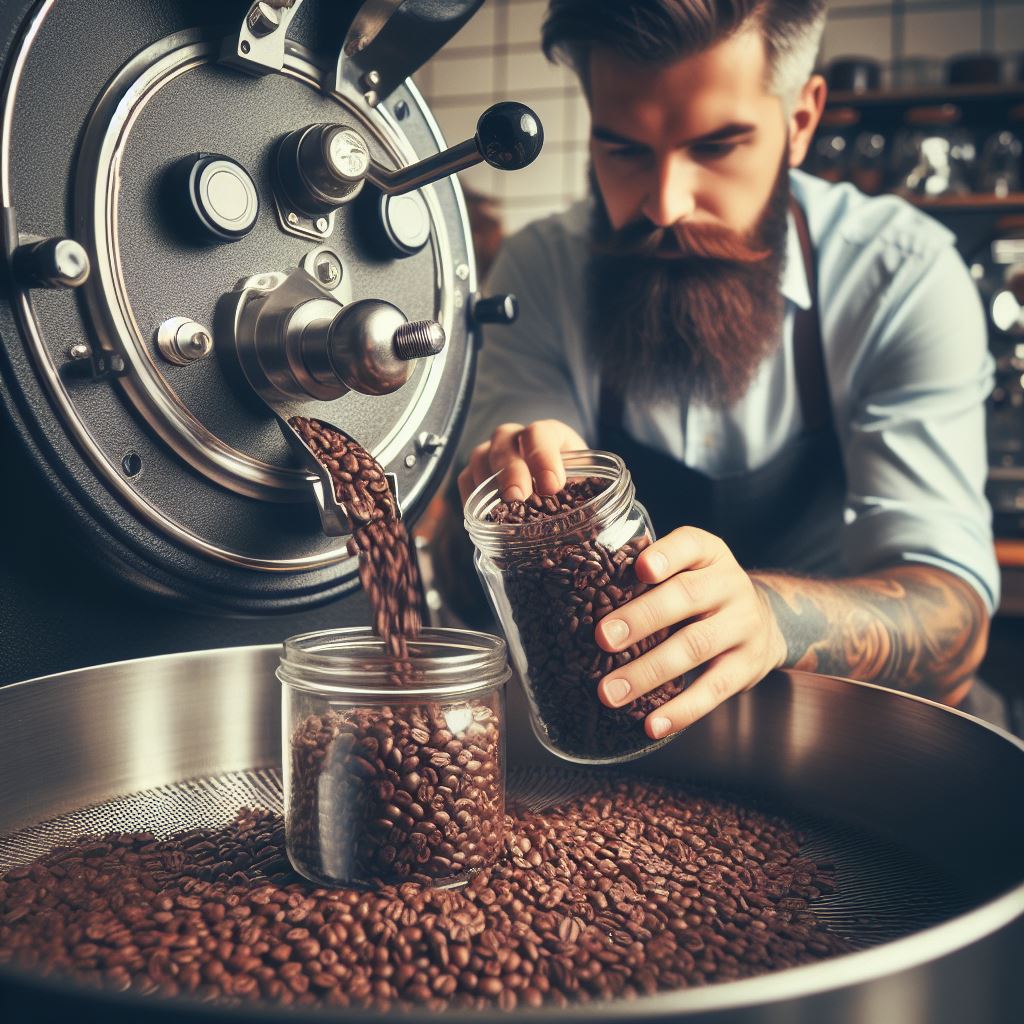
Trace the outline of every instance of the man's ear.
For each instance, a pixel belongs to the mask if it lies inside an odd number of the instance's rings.
[[[802,88],[789,117],[789,163],[791,167],[798,167],[803,161],[822,114],[827,96],[827,84],[821,75],[812,75]]]

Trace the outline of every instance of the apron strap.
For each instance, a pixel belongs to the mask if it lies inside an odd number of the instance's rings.
[[[816,262],[805,215],[799,204],[791,198],[790,207],[800,246],[811,299],[810,309],[796,309],[793,332],[794,354],[797,389],[806,432],[828,428],[832,423],[832,410],[825,365],[818,304]],[[598,429],[601,434],[605,425],[621,430],[624,416],[624,398],[619,388],[612,387],[602,371],[598,412]]]
[[[825,364],[818,303],[816,264],[814,252],[804,211],[798,202],[790,198],[790,209],[800,245],[811,301],[809,309],[797,309],[794,316],[793,333],[794,360],[798,394],[806,431],[810,432],[828,428],[832,423],[832,408]]]

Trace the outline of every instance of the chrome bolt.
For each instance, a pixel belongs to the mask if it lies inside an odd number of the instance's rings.
[[[212,335],[207,329],[194,321],[184,317],[173,317],[161,324],[157,333],[157,346],[162,356],[169,362],[175,365],[183,365],[204,358],[209,355],[213,347]]]
[[[316,230],[322,233],[327,232],[329,224],[328,219],[324,217],[321,217],[316,220],[315,224]]]
[[[412,469],[415,465],[417,460],[416,455],[410,453],[405,457],[404,461],[404,465],[408,468]]]
[[[80,342],[70,346],[67,354],[69,359],[74,360],[80,360],[88,358],[91,354],[91,350],[88,345]]]
[[[469,275],[469,266],[465,263],[459,263],[455,269],[455,274],[459,279],[464,281],[468,279]]]
[[[286,218],[287,222],[291,225],[296,225],[299,221],[298,215],[294,212],[289,212]]]
[[[371,108],[375,108],[378,105],[380,98],[378,91],[381,79],[379,72],[375,70],[371,70],[362,76],[360,83],[363,90],[364,99]]]
[[[434,454],[444,448],[446,444],[446,439],[438,434],[431,432],[421,432],[416,439],[416,448],[422,454]]]
[[[246,20],[248,27],[253,34],[258,37],[269,35],[280,27],[280,13],[267,2],[258,2],[250,8]]]
[[[201,329],[186,336],[180,345],[183,349],[191,353],[197,358],[204,356],[209,353],[212,346],[212,338],[209,333]]]
[[[315,263],[315,272],[317,279],[323,284],[333,288],[341,280],[343,273],[342,265],[336,256],[332,253],[325,252],[318,256]]]

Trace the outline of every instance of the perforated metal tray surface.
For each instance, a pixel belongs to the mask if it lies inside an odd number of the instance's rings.
[[[968,896],[951,880],[910,853],[859,830],[750,797],[698,787],[684,786],[677,781],[667,783],[682,792],[722,797],[784,817],[806,836],[801,855],[836,865],[836,892],[822,896],[812,904],[816,917],[859,949],[914,933],[955,916],[971,905]],[[280,773],[274,768],[262,768],[188,780],[125,795],[53,818],[0,838],[0,874],[81,836],[114,832],[151,832],[160,838],[197,827],[219,827],[231,821],[241,807],[260,807],[279,814],[284,813]],[[609,787],[609,773],[567,768],[533,766],[511,771],[508,788],[509,802],[538,813]],[[642,773],[634,771],[621,774],[639,777]]]

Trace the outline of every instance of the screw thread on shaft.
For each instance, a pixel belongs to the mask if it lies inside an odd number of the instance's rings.
[[[444,330],[440,324],[432,320],[420,320],[406,323],[398,327],[394,333],[393,340],[395,354],[402,360],[409,360],[438,354],[444,347],[446,339]]]

